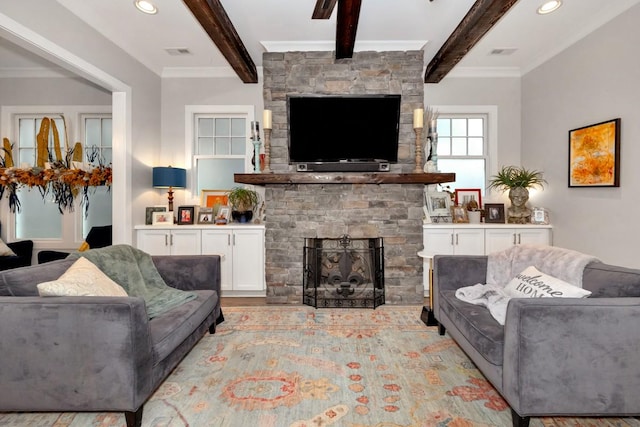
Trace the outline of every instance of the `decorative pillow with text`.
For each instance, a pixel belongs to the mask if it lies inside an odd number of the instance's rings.
[[[548,275],[541,272],[531,265],[510,281],[504,289],[508,296],[514,298],[538,298],[542,297],[569,298],[583,298],[592,295],[590,291],[581,288],[570,284],[560,279]]]
[[[126,292],[122,287],[107,276],[94,264],[82,256],[68,268],[66,272],[55,281],[44,282],[37,285],[40,296],[128,296]]]

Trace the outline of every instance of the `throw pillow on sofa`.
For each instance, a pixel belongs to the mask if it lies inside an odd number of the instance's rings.
[[[531,265],[510,281],[504,289],[508,296],[514,298],[534,298],[538,297],[583,298],[592,295],[590,291],[581,288],[570,284],[560,279],[553,277],[541,272]]]
[[[44,282],[37,285],[40,296],[128,296],[126,292],[122,287],[112,280],[86,258],[81,257],[61,276],[55,281]]]
[[[7,246],[5,242],[1,239],[0,240],[0,256],[16,256],[16,253]]]

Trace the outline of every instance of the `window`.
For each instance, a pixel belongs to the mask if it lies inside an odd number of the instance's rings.
[[[61,156],[66,156],[67,149],[74,149],[76,141],[81,142],[83,151],[82,158],[83,162],[96,165],[100,162],[107,164],[111,163],[111,107],[65,106],[56,107],[3,107],[2,117],[7,121],[2,134],[8,136],[14,147],[15,165],[22,167],[37,166],[37,137],[44,117],[49,117],[52,121],[48,141],[48,148],[53,160],[57,160],[55,141],[59,140]],[[55,201],[47,194],[43,196],[37,188],[20,188],[18,195],[21,205],[21,210],[5,217],[9,224],[8,236],[10,240],[35,239],[37,248],[57,248],[64,249],[77,248],[92,226],[112,224],[111,192],[105,187],[90,188],[90,200],[87,216],[81,202],[82,197],[77,197],[73,213],[65,211],[61,214]]]
[[[254,119],[253,106],[187,106],[186,112],[187,134],[187,140],[192,142],[189,146],[187,156],[191,161],[191,166],[195,172],[191,174],[194,178],[190,186],[195,198],[198,198],[202,190],[227,190],[237,185],[234,181],[234,173],[245,173],[252,169],[251,161],[253,154],[253,146],[248,136],[250,123]]]
[[[449,107],[434,108],[439,112],[437,123],[438,141],[437,152],[438,160],[437,164],[440,171],[452,172],[456,173],[456,182],[448,184],[452,190],[466,188],[480,188],[483,196],[487,185],[487,177],[492,169],[490,163],[491,155],[498,151],[495,142],[491,140],[492,132],[489,131],[495,127],[495,108],[487,107],[483,108],[469,107],[466,111],[464,107]]]

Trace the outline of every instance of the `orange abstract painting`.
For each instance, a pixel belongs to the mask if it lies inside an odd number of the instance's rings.
[[[201,206],[206,207],[224,206],[228,205],[228,190],[202,190],[201,195]]]
[[[600,186],[606,186],[619,187],[619,181],[620,137],[619,139],[620,118],[596,124],[569,131],[569,187]]]

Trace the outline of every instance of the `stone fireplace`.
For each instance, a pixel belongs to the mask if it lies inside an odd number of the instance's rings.
[[[367,183],[343,183],[337,182],[313,184],[301,183],[273,183],[265,186],[266,266],[267,302],[297,304],[303,302],[303,250],[305,239],[327,238],[336,239],[345,234],[353,238],[373,238],[380,237],[384,238],[385,290],[387,304],[420,304],[423,299],[422,260],[416,255],[422,248],[423,183],[389,184]],[[263,58],[264,74],[264,107],[273,111],[273,130],[271,136],[271,169],[276,173],[296,173],[294,167],[289,164],[287,146],[287,123],[286,98],[288,94],[401,94],[401,106],[398,163],[392,164],[390,173],[411,173],[415,165],[415,134],[412,127],[413,109],[423,107],[424,85],[422,77],[424,63],[422,50],[405,52],[358,52],[350,59],[335,60],[333,52],[305,52],[265,53]]]

